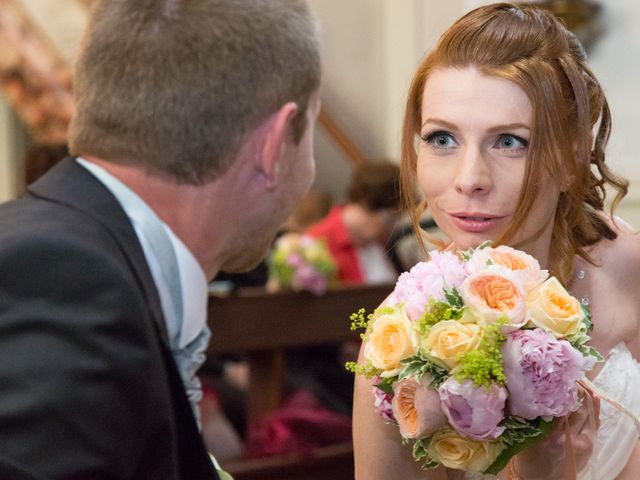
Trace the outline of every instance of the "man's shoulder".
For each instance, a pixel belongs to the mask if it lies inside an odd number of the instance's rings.
[[[2,250],[13,246],[18,247],[23,244],[36,244],[42,247],[49,243],[61,243],[75,244],[84,241],[93,245],[97,248],[109,247],[113,242],[113,238],[102,224],[84,212],[70,206],[37,198],[28,195],[22,198],[0,205],[0,255]]]

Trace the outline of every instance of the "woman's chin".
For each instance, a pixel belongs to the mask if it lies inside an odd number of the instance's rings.
[[[472,238],[467,237],[465,238],[453,238],[451,244],[451,249],[457,251],[462,251],[478,247],[481,244],[487,241],[493,241],[494,239],[489,237],[481,236],[475,236]]]

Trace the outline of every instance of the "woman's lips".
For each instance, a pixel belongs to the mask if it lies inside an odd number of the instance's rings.
[[[453,214],[449,214],[452,221],[457,227],[464,231],[474,233],[484,233],[494,228],[501,219],[503,217],[499,217],[480,213],[473,213],[469,214],[465,213],[455,213]]]

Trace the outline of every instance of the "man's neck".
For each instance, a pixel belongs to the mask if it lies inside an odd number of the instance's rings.
[[[202,239],[208,237],[202,233],[204,228],[212,231],[212,224],[219,216],[206,207],[206,187],[199,185],[181,184],[168,176],[150,173],[140,166],[121,163],[115,163],[91,156],[82,156],[88,161],[100,166],[136,193],[158,216],[189,249],[205,271],[208,278],[212,278],[217,273],[219,262],[215,261],[216,254],[212,248],[212,244],[204,245]],[[215,190],[213,185],[210,190]],[[202,214],[207,211],[207,215]]]

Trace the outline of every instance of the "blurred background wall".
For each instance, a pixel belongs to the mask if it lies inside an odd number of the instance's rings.
[[[322,96],[324,110],[367,159],[398,159],[400,132],[405,97],[413,71],[419,60],[434,44],[441,33],[456,19],[471,8],[489,2],[472,0],[309,0],[320,22],[324,69]],[[560,3],[596,4],[600,7],[591,27],[590,64],[607,92],[613,116],[613,132],[608,151],[608,160],[614,169],[632,181],[630,191],[618,214],[640,229],[640,162],[636,158],[636,125],[640,124],[640,95],[635,87],[640,78],[640,30],[634,27],[640,24],[640,3],[633,0],[579,1],[568,0]],[[21,17],[35,33],[26,38],[33,44],[20,54],[27,60],[35,55],[47,55],[54,59],[37,66],[52,79],[54,92],[60,92],[68,81],[60,71],[63,64],[67,70],[80,39],[82,28],[86,20],[88,0],[3,0],[0,4],[0,67],[16,64],[11,52],[20,44],[7,32],[11,19],[7,11]],[[38,131],[29,125],[28,113],[20,112],[6,87],[0,101],[0,202],[13,197],[22,189],[23,156],[29,145],[37,141],[59,141],[60,134],[53,119]],[[330,194],[339,202],[348,181],[353,164],[320,124],[317,128],[316,158],[319,162],[315,188]],[[59,103],[60,123],[68,114],[68,99],[61,94],[53,100]],[[44,88],[36,82],[33,89]]]

